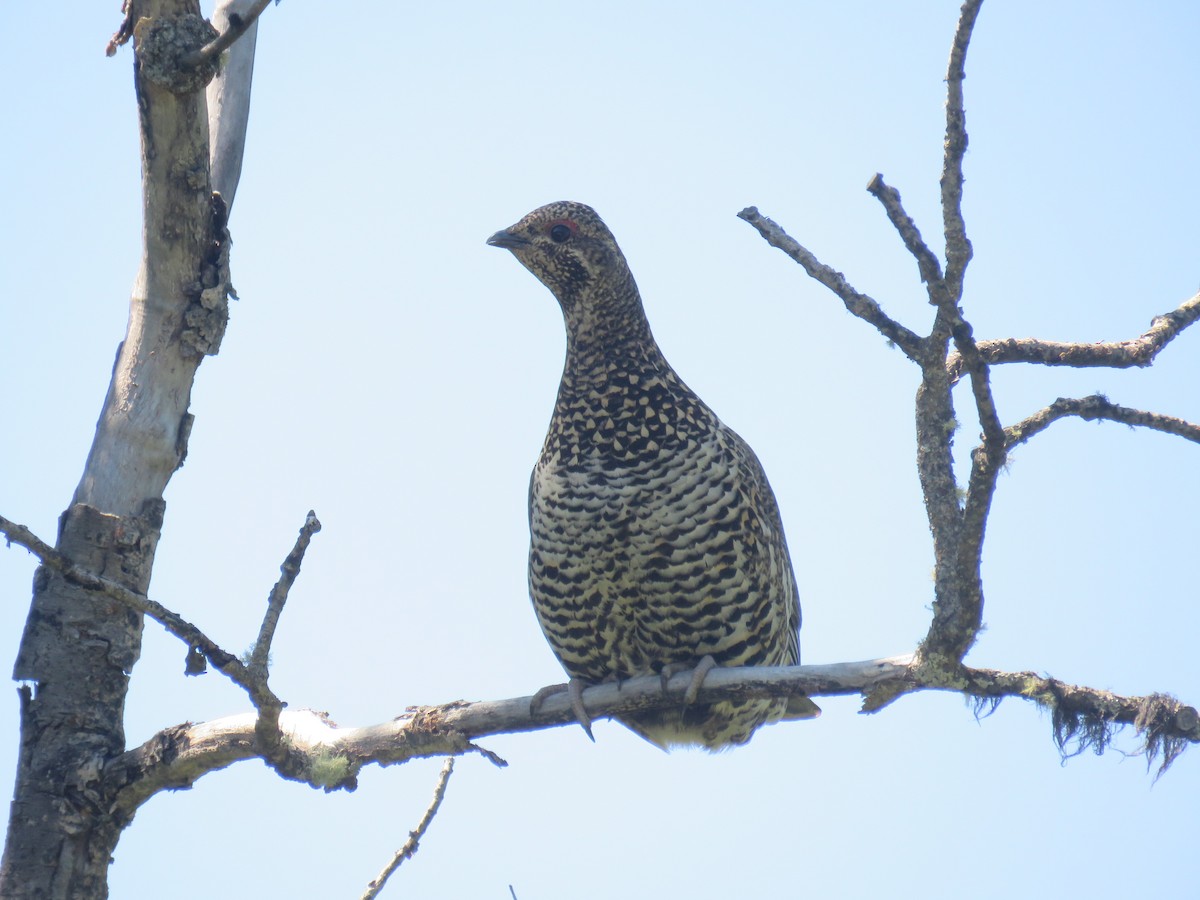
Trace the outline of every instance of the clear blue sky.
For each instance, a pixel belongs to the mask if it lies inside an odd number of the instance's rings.
[[[200,367],[189,460],[172,482],[152,592],[236,652],[251,644],[270,585],[309,507],[323,519],[276,639],[273,683],[291,706],[324,709],[346,726],[387,720],[412,704],[521,696],[561,677],[527,604],[526,482],[548,420],[564,351],[561,319],[551,295],[485,237],[550,199],[592,203],[616,233],[640,283],[654,332],[677,370],[760,454],[782,507],[804,603],[804,660],[825,663],[909,652],[927,629],[932,557],[913,464],[913,366],[735,215],[753,203],[913,329],[931,320],[915,267],[864,185],[881,171],[933,244],[937,237],[945,67],[957,3],[689,3],[322,4],[288,0],[263,17],[248,154],[232,220],[235,305],[222,353]],[[853,898],[917,891],[929,898],[1178,894],[1194,851],[1200,756],[1194,749],[1154,786],[1140,759],[1083,756],[1061,767],[1045,714],[1011,700],[980,724],[957,695],[923,695],[864,718],[853,699],[826,699],[820,721],[770,728],[735,753],[661,753],[612,723],[599,723],[594,746],[577,727],[486,741],[511,767],[464,758],[418,855],[396,875],[395,897],[522,899],[755,896]],[[986,3],[968,59],[966,212],[975,250],[964,307],[979,336],[1101,340],[1131,338],[1200,287],[1198,6],[1191,2]],[[130,53],[102,54],[119,16],[115,0],[47,18],[35,3],[2,9],[8,137],[0,145],[3,178],[0,511],[50,539],[79,476],[125,322],[140,238],[137,136]],[[1200,703],[1195,542],[1198,447],[1119,426],[1064,422],[1019,451],[999,487],[986,556],[987,627],[968,662],[1037,672],[1130,694],[1167,691]],[[356,897],[424,811],[439,762],[365,771],[357,794],[325,796],[245,763],[147,805],[117,848],[114,898],[250,896]],[[997,370],[998,407],[1009,424],[1058,397],[1105,391],[1113,400],[1200,421],[1200,331],[1185,335],[1148,371]],[[128,738],[138,743],[163,726],[246,710],[247,700],[221,677],[183,678],[183,648],[151,623],[129,703]],[[0,659],[13,659],[29,598],[32,559],[15,548],[0,555]],[[8,790],[16,752],[16,691],[0,699],[0,780]],[[978,429],[963,405],[959,449],[965,458]]]

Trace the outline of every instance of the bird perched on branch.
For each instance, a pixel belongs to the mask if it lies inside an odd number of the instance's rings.
[[[695,671],[683,707],[622,714],[618,720],[656,745],[698,744],[713,750],[747,742],[757,727],[782,718],[810,718],[820,711],[808,698],[723,701],[708,705],[691,703],[711,666],[790,665],[799,663],[798,632],[801,618],[797,590],[776,501],[762,467],[750,447],[684,384],[663,356],[651,332],[634,278],[611,232],[590,206],[560,201],[540,208],[488,239],[490,245],[507,249],[555,295],[564,315],[567,337],[566,361],[549,430],[529,485],[529,582],[534,609],[548,642],[570,677],[571,705],[590,735],[590,721],[579,697],[584,686],[639,676]]]

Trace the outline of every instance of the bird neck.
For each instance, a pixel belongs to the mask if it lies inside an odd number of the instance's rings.
[[[566,372],[578,375],[604,368],[615,359],[632,357],[649,363],[661,357],[646,318],[639,292],[631,273],[626,272],[623,279],[588,286],[576,296],[565,298],[562,304],[567,333]]]

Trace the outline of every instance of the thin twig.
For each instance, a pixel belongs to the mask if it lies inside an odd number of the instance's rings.
[[[1078,417],[1088,421],[1107,420],[1122,423],[1132,427],[1143,427],[1181,437],[1200,444],[1200,425],[1179,418],[1116,405],[1100,394],[1082,398],[1061,398],[1018,423],[1005,429],[1006,444],[1009,449],[1027,441],[1047,428],[1054,422],[1067,417]]]
[[[265,679],[267,675],[267,666],[274,634],[288,596],[290,589],[299,573],[304,556],[314,534],[321,530],[321,524],[314,511],[310,509],[293,548],[281,566],[281,577],[272,589],[259,634],[252,651],[249,666],[252,675]]]
[[[916,334],[889,317],[875,300],[853,288],[842,274],[822,263],[808,250],[788,235],[777,223],[761,215],[757,207],[749,207],[738,213],[739,217],[751,224],[769,244],[781,250],[804,268],[808,275],[825,286],[839,297],[850,312],[871,324],[912,359],[918,359],[921,353],[921,340]]]
[[[1033,338],[989,340],[977,343],[982,360],[991,365],[1014,363],[1027,363],[1054,366],[1127,368],[1149,366],[1162,349],[1185,329],[1200,319],[1200,292],[1170,312],[1155,317],[1149,329],[1137,338],[1125,341],[1092,343],[1047,341]],[[967,366],[961,355],[952,355],[946,365],[951,378],[957,381]]]
[[[374,880],[370,881],[360,900],[372,900],[377,897],[391,876],[405,860],[412,857],[418,849],[420,840],[431,823],[443,800],[447,784],[454,767],[454,757],[449,757],[443,766],[430,804],[414,830],[409,833],[409,838]]]
[[[299,571],[302,560],[313,535],[322,529],[314,511],[309,510],[294,547],[281,566],[281,577],[272,590],[262,624],[247,667],[251,700],[259,714],[255,731],[266,761],[284,777],[306,781],[305,763],[290,758],[279,723],[279,717],[285,705],[269,686],[268,663],[272,640],[289,591]]]
[[[229,28],[212,41],[199,49],[183,56],[179,63],[185,68],[196,68],[214,59],[228,48],[250,28],[272,0],[256,0],[246,13],[235,16],[231,15]]]

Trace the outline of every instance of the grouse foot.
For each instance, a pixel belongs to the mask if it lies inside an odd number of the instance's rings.
[[[692,675],[683,699],[683,708],[685,709],[696,701],[700,689],[707,675],[717,665],[713,655],[709,654],[701,658],[697,664],[693,667],[683,663],[669,663],[663,666],[660,672],[660,680],[663,693],[667,692],[669,679],[674,675],[691,669]]]
[[[584,706],[582,698],[582,692],[587,685],[580,679],[572,678],[568,683],[545,686],[538,690],[533,697],[530,704],[530,713],[536,713],[550,696],[564,691],[567,692],[570,706],[580,724],[589,738],[594,742],[595,740],[591,727],[592,721]]]

